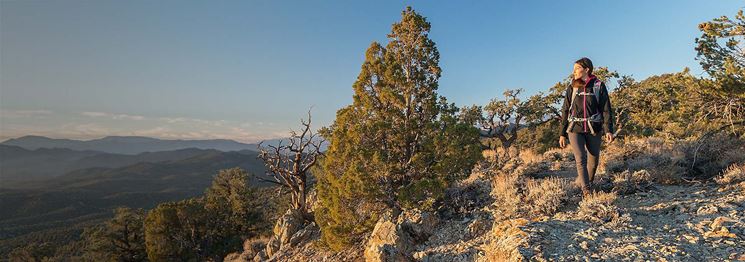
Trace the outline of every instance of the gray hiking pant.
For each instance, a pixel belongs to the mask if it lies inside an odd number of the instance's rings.
[[[596,133],[594,136],[589,133],[577,133],[569,132],[568,136],[575,159],[577,170],[577,177],[576,181],[580,188],[589,190],[595,174],[599,161],[599,156],[601,140],[601,132]]]

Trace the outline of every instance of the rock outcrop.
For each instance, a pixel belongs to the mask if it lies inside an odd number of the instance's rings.
[[[439,221],[438,216],[430,212],[424,212],[420,210],[406,210],[396,215],[395,212],[390,211],[384,214],[379,220],[374,228],[366,246],[364,256],[366,261],[375,262],[402,261],[409,261],[413,260],[412,254],[417,244],[423,243],[429,239],[434,233]]]
[[[236,262],[247,261],[280,261],[275,258],[285,250],[296,246],[300,243],[311,239],[314,235],[318,235],[319,230],[315,222],[307,221],[300,211],[294,209],[290,209],[278,219],[273,229],[273,235],[266,240],[260,240],[258,241],[250,239],[244,243],[244,249],[242,253],[232,253],[225,257],[225,261],[232,261]]]

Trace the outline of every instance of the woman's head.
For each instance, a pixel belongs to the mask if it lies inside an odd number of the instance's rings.
[[[575,62],[574,64],[573,73],[573,79],[582,79],[587,76],[591,75],[593,70],[593,66],[592,62],[589,58],[583,57]]]

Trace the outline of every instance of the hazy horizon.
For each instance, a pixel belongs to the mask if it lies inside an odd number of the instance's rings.
[[[704,76],[695,58],[694,39],[700,35],[697,24],[723,15],[734,16],[745,4],[739,1],[633,1],[597,3],[593,1],[516,3],[470,2],[437,3],[420,1],[348,2],[285,2],[229,1],[218,4],[196,1],[71,1],[0,1],[0,141],[30,135],[83,140],[112,136],[142,136],[166,139],[229,139],[247,143],[287,136],[290,129],[297,129],[312,106],[314,129],[331,124],[337,110],[351,102],[353,85],[364,57],[365,49],[374,41],[385,43],[391,24],[398,21],[405,6],[410,5],[432,24],[431,37],[440,49],[442,73],[439,93],[458,105],[485,104],[508,88],[524,88],[526,96],[547,89],[570,73],[573,61],[582,56],[590,57],[597,66],[605,66],[640,80],[649,76],[680,71],[687,66],[695,76]]]
[[[107,135],[99,137],[85,138],[81,139],[62,137],[57,137],[34,135],[22,135],[24,136],[12,137],[5,139],[0,139],[0,144],[11,140],[16,139],[27,137],[43,137],[53,139],[65,139],[81,141],[91,141],[103,139],[113,137],[132,137],[149,138],[153,138],[163,140],[181,140],[185,141],[208,140],[232,140],[238,142],[251,144],[260,142],[264,140],[284,139],[288,136],[282,137],[278,137],[259,140],[251,142],[238,141],[231,139],[227,138],[223,138],[191,139],[166,138],[161,138],[145,136],[127,136],[111,135]]]

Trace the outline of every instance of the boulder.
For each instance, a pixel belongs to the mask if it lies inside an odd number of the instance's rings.
[[[262,255],[265,257],[272,258],[280,250],[294,246],[303,241],[308,239],[314,232],[318,232],[318,227],[313,223],[307,224],[305,218],[299,210],[293,209],[291,208],[277,220],[273,229],[273,234],[267,243],[264,251]],[[255,259],[260,257],[257,255]]]
[[[408,230],[412,238],[417,242],[424,242],[431,236],[434,234],[436,228],[440,221],[436,214],[415,209],[403,211],[398,217],[397,224]]]
[[[283,216],[279,218],[273,229],[274,237],[276,237],[279,242],[280,247],[290,242],[291,237],[298,231],[303,228],[305,221],[300,211],[291,208],[287,210],[287,211]]]
[[[404,261],[411,260],[409,255],[413,250],[413,242],[410,236],[396,220],[393,216],[392,212],[388,211],[382,216],[376,224],[368,241],[364,254],[366,261],[371,262]]]
[[[319,230],[318,226],[316,226],[315,222],[312,222],[306,226],[302,229],[298,231],[290,238],[289,243],[288,243],[290,247],[293,247],[312,238],[314,234],[319,232]]]

